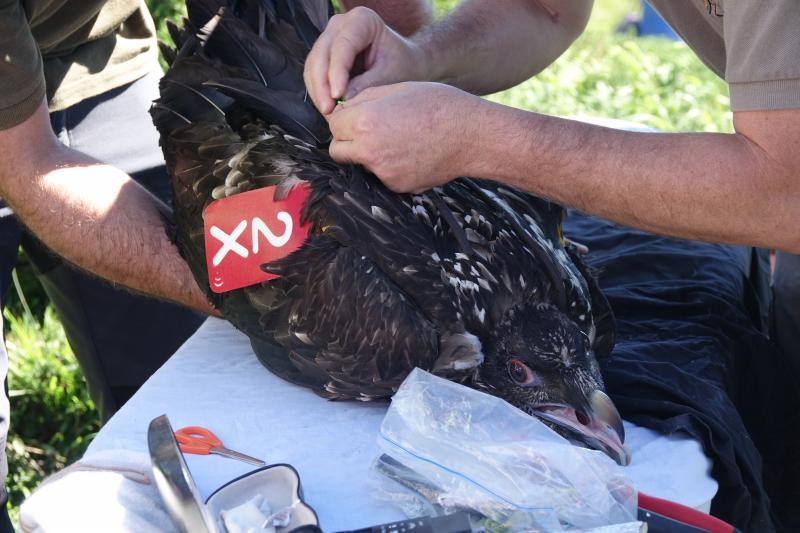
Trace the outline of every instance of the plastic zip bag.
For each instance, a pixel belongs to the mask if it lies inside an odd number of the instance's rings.
[[[395,395],[381,426],[379,444],[384,454],[374,462],[374,470],[394,481],[384,484],[385,496],[401,504],[409,513],[409,504],[416,501],[415,514],[441,514],[466,509],[486,518],[492,529],[511,530],[557,531],[594,528],[637,521],[636,491],[617,464],[601,452],[575,446],[542,423],[499,398],[469,388],[416,369],[408,376]]]

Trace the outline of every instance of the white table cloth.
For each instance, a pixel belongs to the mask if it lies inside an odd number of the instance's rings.
[[[201,424],[216,433],[228,447],[262,459],[269,463],[289,463],[299,471],[307,502],[317,511],[323,530],[332,531],[361,527],[404,518],[400,510],[374,496],[378,485],[369,465],[379,453],[376,441],[378,429],[386,409],[386,403],[328,402],[309,390],[287,383],[263,368],[254,355],[247,338],[221,319],[209,319],[101,430],[78,465],[43,486],[22,506],[21,521],[23,531],[96,531],[170,529],[161,503],[149,479],[146,434],[150,420],[166,412],[174,428]],[[664,436],[626,423],[627,444],[633,451],[633,463],[624,471],[643,493],[706,509],[718,486],[708,473],[711,465],[697,442],[683,435]],[[247,464],[221,457],[186,455],[187,463],[203,498],[228,481],[252,469]]]

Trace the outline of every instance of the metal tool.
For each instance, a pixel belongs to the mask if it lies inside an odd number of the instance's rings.
[[[188,426],[175,431],[175,438],[179,444],[180,450],[184,453],[204,455],[215,454],[245,462],[257,466],[266,466],[265,462],[258,459],[224,447],[220,439],[209,430],[199,426]]]
[[[165,414],[151,420],[148,431],[148,445],[152,462],[153,476],[166,508],[178,530],[182,533],[217,533],[213,520],[203,506],[196,486],[182,456],[179,452],[172,428]]]
[[[448,515],[433,517],[422,517],[410,519],[398,522],[383,524],[350,531],[338,532],[341,533],[403,533],[413,531],[415,533],[473,533],[468,513],[462,511]]]

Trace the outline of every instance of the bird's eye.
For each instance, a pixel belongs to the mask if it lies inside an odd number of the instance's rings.
[[[511,359],[508,364],[508,370],[510,378],[517,384],[523,386],[531,386],[539,384],[539,380],[535,373],[524,363],[518,359]]]

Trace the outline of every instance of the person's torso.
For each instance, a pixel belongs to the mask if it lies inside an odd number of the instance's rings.
[[[22,4],[26,14],[31,31],[39,46],[42,53],[45,58],[69,53],[81,45],[107,36],[115,32],[123,22],[140,8],[139,0],[79,0],[75,1],[55,0],[23,0]]]
[[[42,54],[48,101],[51,111],[64,109],[84,99],[130,83],[156,67],[157,55],[154,24],[142,0],[23,0],[22,3],[33,35]]]
[[[720,77],[725,77],[726,65],[726,55],[724,38],[723,15],[723,0],[647,0],[694,51],[703,62]]]
[[[648,0],[654,7],[708,66],[728,82],[732,111],[800,108],[800,0]]]

